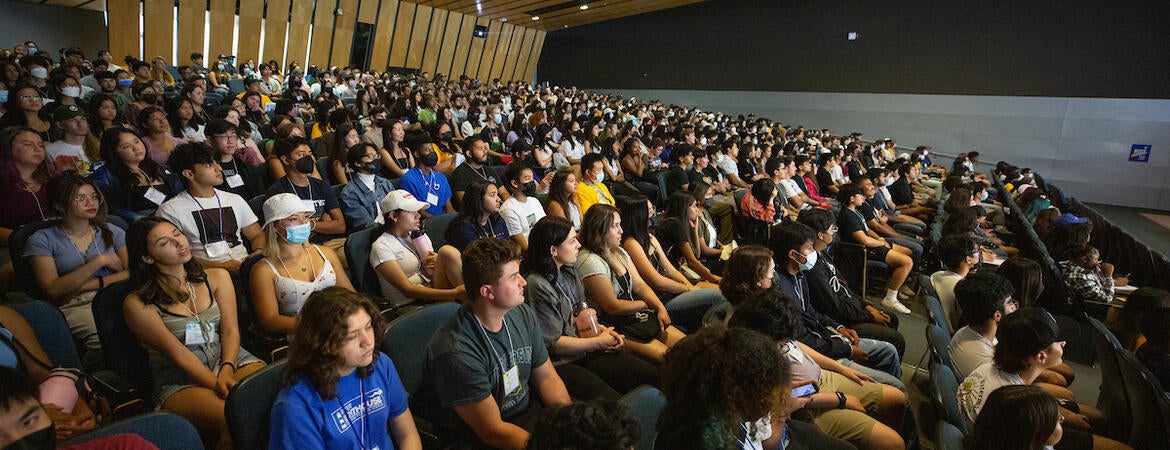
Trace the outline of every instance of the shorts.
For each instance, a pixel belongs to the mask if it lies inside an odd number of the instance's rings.
[[[188,376],[175,366],[171,365],[165,376],[175,381],[183,381],[179,383],[160,383],[155,389],[153,397],[155,408],[161,410],[164,403],[173,395],[185,389],[198,386],[190,382],[189,376]],[[262,361],[249,353],[244,348],[240,347],[237,359],[237,367],[242,367]],[[156,373],[156,377],[160,376]]]
[[[890,248],[884,247],[866,247],[866,259],[875,261],[884,262],[888,253],[890,250]]]
[[[858,384],[841,374],[829,371],[823,371],[820,386],[822,392],[840,392],[857,397],[868,413],[864,413],[849,409],[839,409],[821,410],[814,412],[812,422],[818,429],[831,436],[845,440],[860,448],[866,447],[874,427],[878,421],[872,416],[880,410],[882,395],[882,384],[873,382],[865,382]]]

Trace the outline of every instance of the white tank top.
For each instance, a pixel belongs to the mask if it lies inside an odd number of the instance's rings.
[[[317,245],[311,246],[317,251],[324,263],[316,278],[310,282],[282,276],[275,266],[266,258],[262,260],[268,264],[275,276],[275,293],[280,315],[294,317],[298,315],[300,310],[311,294],[317,291],[336,285],[336,274],[330,262],[323,254]]]

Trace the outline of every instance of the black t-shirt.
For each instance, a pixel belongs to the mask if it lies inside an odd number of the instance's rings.
[[[288,178],[284,177],[276,181],[269,189],[265,196],[269,197],[281,193],[293,193],[303,200],[313,204],[314,212],[311,216],[312,220],[316,221],[322,216],[335,209],[340,210],[339,198],[334,193],[332,188],[325,181],[312,177],[307,177],[309,185],[305,187],[295,186]],[[344,235],[329,235],[314,231],[311,236],[310,241],[314,243],[322,243],[335,238],[344,237]]]
[[[869,202],[865,202],[860,206],[855,209],[861,213],[867,223],[872,220],[876,219],[877,215],[875,210]]]
[[[702,171],[703,175],[709,178],[708,183],[713,182],[718,182],[723,181],[723,174],[714,166],[709,166]]]
[[[858,323],[865,323],[874,321],[872,315],[865,310],[863,300],[855,296],[837,270],[827,253],[821,252],[817,261],[813,268],[805,272],[809,285],[810,300],[815,309],[839,322],[848,326]]]
[[[216,187],[216,189],[237,194],[246,200],[250,200],[254,197],[263,193],[260,176],[256,169],[248,165],[240,159],[238,155],[229,162],[220,162],[224,183]],[[238,174],[240,178],[232,178]],[[231,184],[236,184],[235,188]]]
[[[900,178],[892,185],[889,188],[891,199],[897,206],[907,205],[911,203],[915,200],[913,190],[905,178]]]
[[[682,167],[677,165],[673,165],[669,167],[666,179],[666,184],[667,192],[670,193],[677,191],[682,190],[684,185],[688,185],[690,181],[689,177]]]
[[[692,167],[686,171],[688,179],[688,183],[692,185],[696,182],[702,181],[708,183],[706,184],[711,184],[711,179],[704,173],[696,170]]]
[[[499,167],[487,166],[482,166],[478,169],[471,168],[466,162],[456,167],[448,179],[452,192],[464,192],[471,183],[478,180],[486,180],[501,187],[502,178]]]
[[[854,237],[853,233],[860,230],[864,232],[868,229],[860,212],[852,210],[846,208],[842,208],[838,216],[839,235],[843,238],[845,242],[860,244]]]
[[[823,168],[817,171],[816,178],[820,195],[827,196],[831,194],[829,187],[833,185],[832,174]]]
[[[751,183],[751,177],[761,173],[759,166],[749,160],[750,161],[740,161],[736,164],[740,173],[740,178],[746,183]]]

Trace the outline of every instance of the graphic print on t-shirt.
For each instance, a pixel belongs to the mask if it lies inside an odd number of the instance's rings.
[[[330,413],[334,424],[339,433],[343,433],[349,430],[351,424],[355,424],[369,415],[378,411],[386,407],[383,390],[380,388],[373,388],[363,396],[358,398],[353,398]],[[363,397],[365,401],[363,405],[362,401]]]
[[[241,244],[238,234],[238,223],[234,213],[234,209],[230,207],[208,209],[191,211],[199,236],[200,242],[205,245],[222,240],[226,240],[230,247],[234,247]]]

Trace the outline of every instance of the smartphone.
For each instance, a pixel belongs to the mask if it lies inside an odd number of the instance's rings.
[[[819,389],[816,383],[810,383],[793,389],[791,393],[792,397],[803,397],[817,393]]]

